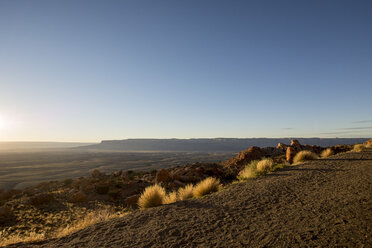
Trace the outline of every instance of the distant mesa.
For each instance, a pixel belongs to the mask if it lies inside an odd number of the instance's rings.
[[[78,147],[80,149],[104,150],[117,151],[155,151],[192,152],[238,152],[252,146],[263,147],[276,147],[280,142],[280,146],[284,148],[287,144],[291,144],[292,138],[245,138],[241,139],[235,138],[217,138],[215,139],[136,139],[114,140],[107,140],[100,143],[91,145]],[[368,138],[296,138],[293,142],[302,144],[315,145],[324,147],[333,146],[340,144],[349,144],[362,143],[368,140]]]

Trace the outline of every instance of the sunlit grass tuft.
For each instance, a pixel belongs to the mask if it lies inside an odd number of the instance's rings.
[[[267,173],[272,170],[272,169],[274,165],[274,163],[272,159],[263,159],[257,163],[257,171],[260,173],[266,174]]]
[[[22,242],[32,242],[41,241],[46,239],[59,238],[63,237],[97,223],[107,221],[114,218],[124,216],[126,213],[118,213],[113,211],[109,209],[104,209],[91,212],[83,216],[71,224],[64,227],[58,229],[52,232],[49,232],[48,229],[43,230],[37,233],[32,231],[20,233],[15,233],[8,235],[4,232],[0,232],[0,246],[5,246]]]
[[[244,169],[239,172],[238,177],[239,180],[246,180],[248,179],[257,177],[259,174],[257,170],[257,165],[259,161],[257,160],[253,160],[255,161],[252,161],[244,167]]]
[[[144,209],[158,206],[162,205],[165,197],[166,197],[166,193],[164,188],[157,184],[156,184],[146,188],[140,197],[138,201],[138,204],[141,209]]]
[[[208,177],[200,182],[194,187],[193,192],[193,196],[195,197],[199,197],[215,192],[219,191],[220,187],[220,180],[212,177]]]
[[[314,153],[310,151],[300,151],[300,152],[296,154],[293,160],[294,164],[296,164],[304,162],[309,160],[313,160],[318,159],[318,156]]]
[[[187,185],[185,187],[181,188],[178,189],[178,196],[180,200],[185,200],[189,199],[193,197],[193,194],[194,186],[191,184]]]
[[[328,148],[324,150],[323,150],[321,154],[322,159],[323,158],[326,158],[330,156],[334,155],[334,152],[332,148]]]
[[[163,202],[163,204],[170,204],[176,202],[178,198],[177,197],[177,192],[172,192],[168,194],[167,194],[164,199]]]
[[[355,152],[361,152],[366,149],[365,145],[361,144],[358,144],[354,145],[354,146],[352,151]]]

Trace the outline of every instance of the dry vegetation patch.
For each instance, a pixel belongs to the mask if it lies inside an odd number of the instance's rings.
[[[219,191],[220,187],[220,180],[212,177],[209,177],[200,182],[194,187],[193,192],[193,196],[195,197],[199,197],[215,192]]]
[[[304,162],[309,160],[313,160],[318,159],[318,156],[314,153],[310,151],[299,151],[301,152],[297,153],[293,160],[294,164],[296,164]]]
[[[138,201],[138,204],[140,208],[144,209],[158,206],[162,205],[166,196],[166,193],[164,188],[157,184],[156,184],[146,188],[140,197]]]
[[[193,193],[194,187],[192,184],[189,184],[182,188],[179,188],[178,192],[178,196],[180,200],[184,200],[191,199],[193,197]]]
[[[324,150],[323,150],[321,154],[322,159],[323,158],[326,158],[330,156],[334,155],[334,152],[332,148],[328,148]]]
[[[257,177],[259,174],[257,170],[257,165],[259,161],[257,160],[253,160],[255,161],[252,161],[244,167],[244,169],[239,172],[238,177],[239,180],[246,180],[248,179]]]
[[[172,192],[168,194],[167,194],[164,199],[163,202],[163,204],[170,204],[176,202],[178,199],[177,192]]]
[[[54,227],[48,225],[40,226],[29,229],[19,229],[15,231],[10,228],[0,231],[0,246],[4,246],[17,243],[24,242],[29,242],[38,241],[46,239],[59,238],[65,236],[82,229],[94,224],[112,219],[112,218],[124,216],[127,213],[123,212],[117,212],[110,208],[103,209],[99,209],[94,211],[86,211],[86,209],[74,209],[74,212],[70,214],[75,214],[74,218],[68,222],[62,217],[67,217],[71,215],[64,213],[59,213],[47,215],[40,215],[44,217],[46,222],[51,223]]]
[[[354,145],[352,152],[361,152],[365,150],[366,148],[366,146],[362,144],[358,144]]]
[[[274,161],[271,159],[264,159],[260,161],[257,164],[257,171],[260,173],[265,173],[265,174],[272,170],[274,165]]]

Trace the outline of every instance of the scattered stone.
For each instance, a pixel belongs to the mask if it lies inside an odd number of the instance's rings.
[[[54,200],[54,199],[53,195],[47,193],[44,193],[40,194],[30,197],[29,202],[30,204],[35,206],[44,205],[49,203]]]
[[[127,206],[133,208],[137,208],[138,206],[138,199],[140,198],[140,194],[136,194],[131,196],[130,196],[126,198],[125,202]]]
[[[286,160],[291,164],[293,163],[293,159],[295,156],[297,152],[296,151],[293,147],[288,147],[286,151]]]
[[[295,147],[301,147],[301,145],[299,141],[295,139],[293,140],[291,140],[291,142],[290,146]]]
[[[173,183],[178,186],[182,187],[186,185],[185,184],[178,180],[174,180]]]
[[[283,151],[287,149],[288,145],[287,145],[283,143],[277,143],[279,144],[275,147],[278,149],[282,149]]]
[[[93,178],[97,178],[99,179],[105,177],[106,175],[105,173],[100,171],[97,169],[93,170],[93,171],[91,175]]]
[[[155,180],[156,183],[162,183],[171,182],[172,180],[172,178],[168,170],[166,169],[161,169],[161,170],[157,172]]]
[[[77,203],[82,203],[87,201],[87,196],[84,192],[80,191],[75,193],[68,199],[70,201],[68,202]]]

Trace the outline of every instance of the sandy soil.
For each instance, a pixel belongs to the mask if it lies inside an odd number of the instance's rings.
[[[207,197],[181,202],[144,211],[137,211],[120,219],[98,224],[63,238],[31,244],[17,245],[17,247],[312,247],[316,246],[323,247],[372,247],[372,203],[371,199],[372,189],[372,150],[359,153],[340,154],[327,159],[323,159],[284,169],[268,176],[233,185],[218,193]]]

